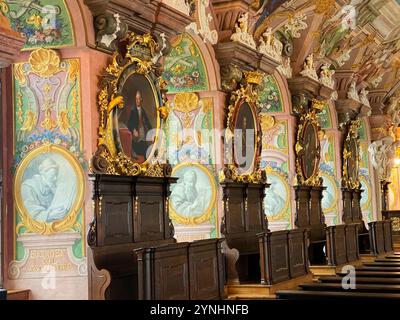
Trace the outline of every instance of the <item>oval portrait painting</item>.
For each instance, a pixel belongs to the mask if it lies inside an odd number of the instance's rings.
[[[270,185],[270,187],[266,189],[264,201],[265,214],[273,220],[276,219],[280,219],[280,216],[286,213],[288,204],[289,194],[289,188],[286,182],[282,177],[277,174],[267,174],[267,180]]]
[[[302,164],[304,176],[308,178],[312,177],[316,169],[318,160],[317,158],[318,138],[315,126],[308,122],[304,130],[304,149],[303,164]]]
[[[246,101],[240,105],[240,106],[236,116],[234,130],[235,130],[234,147],[234,160],[239,172],[241,173],[245,173],[253,169],[255,160],[256,152],[256,138],[257,134],[256,129],[256,119],[252,109],[250,105]]]
[[[205,222],[210,219],[216,196],[216,188],[214,179],[209,170],[202,166],[197,164],[180,164],[172,171],[172,176],[178,178],[177,183],[171,185],[170,210],[171,218],[179,223],[186,224],[196,224]]]
[[[147,76],[140,74],[130,74],[122,85],[120,94],[124,97],[124,107],[117,110],[117,125],[118,127],[117,144],[124,154],[131,158],[135,163],[144,163],[152,156],[154,148],[156,135],[159,124],[157,110],[159,106],[157,92]]]
[[[63,148],[55,146],[43,146],[29,153],[19,166],[16,174],[15,187],[17,207],[21,214],[23,220],[32,220],[37,222],[49,224],[66,219],[73,211],[76,215],[82,204],[84,183],[82,170],[79,164],[71,154]]]

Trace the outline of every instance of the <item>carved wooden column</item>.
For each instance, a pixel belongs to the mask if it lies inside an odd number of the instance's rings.
[[[297,117],[297,141],[295,146],[296,156],[296,166],[298,186],[294,187],[296,195],[296,220],[295,225],[298,227],[307,227],[311,229],[311,241],[325,239],[325,224],[321,204],[323,188],[319,173],[320,148],[318,138],[316,141],[315,159],[311,159],[316,162],[313,172],[306,174],[305,169],[299,160],[299,157],[304,157],[307,152],[304,148],[306,143],[304,135],[306,126],[312,123],[316,130],[319,131],[319,125],[316,116],[321,109],[325,101],[330,98],[334,90],[331,88],[321,84],[317,79],[303,76],[299,76],[288,80],[289,87],[292,94],[292,113]]]
[[[309,226],[310,224],[310,203],[311,193],[310,191],[311,187],[307,186],[301,186],[297,185],[299,186],[294,186],[295,192],[296,209],[295,222],[295,226],[299,228],[305,228]]]
[[[342,197],[343,207],[342,222],[346,224],[349,224],[353,222],[352,219],[352,206],[353,200],[352,202],[353,195],[352,190],[348,188],[342,188]]]
[[[361,207],[361,195],[363,191],[364,190],[358,189],[354,189],[353,192],[352,200],[353,216],[353,222],[359,224],[359,233],[366,232],[366,228],[363,219]]]
[[[381,199],[382,211],[386,211],[389,210],[388,202],[389,190],[388,185],[389,187],[390,182],[386,181],[381,181]]]
[[[310,188],[310,212],[312,213],[310,216],[310,223],[312,227],[311,235],[311,239],[321,239],[325,237],[325,218],[322,211],[322,207],[321,203],[323,195],[323,191],[327,187],[314,187],[316,186]]]

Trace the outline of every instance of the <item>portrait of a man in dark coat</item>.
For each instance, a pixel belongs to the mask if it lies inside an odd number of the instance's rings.
[[[142,158],[146,159],[146,154],[149,146],[151,142],[147,141],[146,140],[147,133],[152,129],[151,124],[149,120],[145,110],[145,106],[143,106],[143,100],[141,90],[137,90],[135,97],[135,103],[131,106],[129,118],[128,123],[128,128],[132,135],[132,158]]]

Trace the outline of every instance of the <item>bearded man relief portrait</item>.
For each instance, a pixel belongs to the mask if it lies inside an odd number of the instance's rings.
[[[49,153],[41,154],[34,158],[28,165],[22,175],[22,182],[20,188],[23,205],[26,211],[35,221],[48,223],[64,219],[70,211],[76,201],[77,195],[77,188],[78,178],[74,169],[67,159],[64,158],[60,153],[50,152]]]

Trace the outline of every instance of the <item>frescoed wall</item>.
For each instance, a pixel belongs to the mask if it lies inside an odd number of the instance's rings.
[[[327,225],[335,225],[340,222],[339,211],[339,201],[340,188],[338,176],[335,148],[337,148],[336,144],[335,133],[333,130],[331,112],[327,103],[319,115],[319,122],[322,130],[319,132],[319,136],[321,147],[321,155],[320,166],[321,176],[323,180],[323,185],[326,189],[323,191],[322,206],[323,212],[325,216],[325,221]]]
[[[164,129],[167,145],[167,159],[174,167],[172,175],[179,178],[178,183],[172,187],[172,191],[170,205],[171,217],[174,223],[176,236],[179,241],[184,241],[208,238],[217,236],[217,179],[218,175],[215,164],[215,151],[213,132],[213,121],[214,105],[213,98],[207,97],[199,99],[197,93],[176,93],[172,105],[172,110],[168,118],[167,125]]]
[[[85,190],[86,161],[83,149],[81,105],[80,70],[80,59],[62,59],[57,51],[42,48],[32,52],[29,57],[29,61],[15,64],[13,69],[14,81],[14,197],[15,201],[14,212],[15,236],[14,260],[9,264],[9,278],[16,283],[25,279],[31,279],[30,287],[33,292],[38,289],[43,289],[41,281],[44,274],[50,274],[53,279],[72,277],[76,279],[87,276],[86,265],[85,221],[83,206]]]
[[[25,49],[32,49],[41,47],[52,48],[56,48],[70,46],[74,45],[75,40],[69,13],[64,0],[42,0],[20,1],[2,0],[0,8],[10,22],[12,29],[20,33],[26,38]]]
[[[199,48],[196,43],[190,35],[184,33],[184,34],[177,36],[171,40],[172,49],[165,61],[165,72],[163,73],[163,77],[167,84],[168,93],[203,91],[209,90],[208,77],[204,60]]]
[[[260,112],[264,113],[268,113],[283,112],[283,106],[281,93],[278,85],[275,79],[272,75],[267,75],[263,78],[263,82],[261,86],[259,96],[259,100]]]
[[[373,201],[372,201],[374,193],[372,183],[373,180],[371,166],[369,157],[368,146],[369,146],[368,133],[367,125],[364,118],[362,122],[359,130],[360,150],[360,180],[362,192],[361,207],[365,223],[367,223],[374,220],[373,212],[374,210]]]
[[[218,237],[218,177],[217,173],[214,130],[215,98],[213,94],[209,94],[210,87],[208,71],[205,63],[204,48],[200,49],[196,39],[187,33],[184,33],[174,37],[171,41],[172,50],[165,59],[165,69],[163,77],[167,84],[171,111],[163,131],[166,138],[166,153],[165,157],[173,167],[172,175],[178,178],[177,184],[173,186],[170,202],[170,213],[175,229],[175,236],[179,242]]]
[[[289,176],[290,168],[289,163],[290,159],[289,154],[289,121],[287,117],[283,112],[284,110],[282,98],[277,82],[273,76],[269,75],[264,77],[262,90],[259,96],[259,115],[261,123],[262,137],[262,149],[260,163],[261,169],[266,169],[267,175],[267,180],[271,185],[266,191],[266,196],[264,202],[265,212],[268,218],[270,230],[279,230],[291,228],[292,220],[291,208],[292,206],[292,189]]]
[[[388,197],[389,203],[389,210],[400,210],[400,196],[399,198],[400,190],[400,167],[398,166],[394,166],[396,167],[392,168],[390,180],[392,184],[389,184],[389,193]]]

